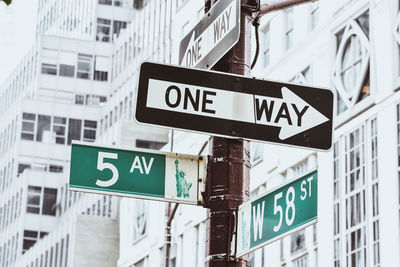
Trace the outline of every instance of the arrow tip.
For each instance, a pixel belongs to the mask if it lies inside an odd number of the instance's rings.
[[[298,111],[302,111],[307,105],[309,107],[301,117],[301,125],[297,127],[297,119],[298,119],[297,115],[293,125],[283,125],[279,134],[279,139],[284,140],[291,137],[306,131],[330,120],[328,118],[317,110],[286,87],[282,87],[282,94],[284,102],[291,104],[287,106],[291,106],[293,104],[296,106]],[[293,114],[297,114],[296,113],[293,109]]]

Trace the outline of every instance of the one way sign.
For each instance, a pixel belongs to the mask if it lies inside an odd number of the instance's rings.
[[[189,67],[193,67],[205,69],[209,69],[231,48],[236,44],[239,39],[240,31],[240,0],[223,0],[216,3],[202,19],[180,42],[179,63],[182,66]]]
[[[332,143],[333,95],[330,90],[306,86],[268,81],[211,71],[205,71],[145,62],[141,66],[137,98],[136,117],[138,122],[195,131],[217,135],[242,138],[323,150],[330,150]]]

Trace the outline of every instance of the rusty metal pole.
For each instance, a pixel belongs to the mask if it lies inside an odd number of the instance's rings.
[[[216,137],[210,138],[210,156],[205,198],[206,205],[209,209],[209,214],[207,222],[206,261],[205,265],[208,267],[223,267],[227,266],[234,267],[249,267],[248,256],[237,259],[231,258],[230,255],[235,249],[232,245],[232,241],[235,224],[235,210],[239,205],[248,200],[249,196],[250,161],[249,142],[241,139],[232,139]],[[214,70],[249,76],[250,75],[251,55],[251,14],[241,10],[241,24],[240,37],[238,43],[215,65]],[[205,9],[206,13],[217,0],[205,0]],[[241,0],[241,4],[247,4],[247,1]]]

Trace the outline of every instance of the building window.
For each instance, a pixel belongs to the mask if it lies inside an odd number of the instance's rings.
[[[76,94],[75,97],[75,104],[78,105],[84,105],[85,101],[85,96],[81,94]]]
[[[335,141],[334,148],[334,165],[333,186],[334,214],[333,218],[334,220],[333,226],[334,238],[334,267],[340,267],[340,182],[339,177],[340,173],[339,158],[339,143]]]
[[[49,64],[43,63],[42,65],[41,72],[42,74],[57,75],[57,65],[55,64]]]
[[[109,42],[110,40],[110,34],[111,24],[111,20],[107,19],[97,18],[97,30],[96,41]],[[105,0],[105,1],[110,2],[112,1]]]
[[[56,209],[57,193],[57,189],[48,188],[44,188],[44,193],[42,209],[42,213],[43,215],[47,215],[56,216]]]
[[[75,66],[68,65],[62,64],[60,64],[59,69],[59,75],[61,76],[70,77],[74,77],[75,67]]]
[[[99,0],[98,3],[101,4],[108,5],[112,5],[112,0]]]
[[[115,40],[119,35],[122,29],[125,29],[127,25],[127,23],[123,21],[119,21],[115,20],[113,22],[113,40]]]
[[[134,9],[139,9],[139,10],[143,9],[143,8],[145,5],[145,0],[134,0],[134,1],[133,5]]]
[[[38,115],[38,121],[37,128],[36,141],[42,142],[43,141],[47,141],[48,143],[50,136],[50,128],[51,118],[50,116],[42,115]],[[45,135],[45,139],[44,137]]]
[[[301,257],[294,260],[293,263],[293,267],[308,267],[308,255],[305,255]]]
[[[78,61],[77,74],[77,78],[86,79],[91,79],[92,66],[93,64],[92,60],[93,56],[91,55],[82,54],[78,54]]]
[[[49,172],[59,173],[63,172],[63,166],[55,165],[49,165]]]
[[[291,235],[291,253],[294,254],[304,250],[305,248],[305,231],[304,229],[296,232]]]
[[[75,75],[76,58],[76,54],[71,52],[59,51],[59,58],[58,56],[59,64],[59,75],[61,76],[70,77],[74,77]]]
[[[285,16],[285,46],[286,50],[289,50],[293,45],[294,28],[293,19],[293,8],[289,8],[284,12]]]
[[[72,142],[72,140],[81,140],[81,133],[82,121],[77,119],[69,119],[68,136],[68,144],[69,146]]]
[[[60,117],[53,117],[53,131],[55,135],[55,142],[58,144],[65,144],[66,125],[66,118]]]
[[[36,114],[28,113],[23,113],[22,124],[21,139],[26,140],[34,140],[35,126],[36,118]]]
[[[254,142],[251,142],[251,150],[250,148],[251,154],[250,156],[251,160],[251,165],[254,166],[263,160],[264,152],[264,148],[263,144],[258,143]]]
[[[84,126],[83,141],[94,142],[96,138],[96,133],[97,123],[96,121],[86,120],[84,122]]]
[[[94,80],[101,81],[107,81],[108,79],[108,71],[109,65],[108,58],[99,56],[96,56],[95,61],[95,67],[94,76]]]
[[[26,169],[30,169],[31,167],[31,165],[29,164],[24,164],[20,163],[19,165],[18,163],[18,174],[24,173],[22,172]]]
[[[146,234],[147,214],[147,204],[148,203],[143,200],[136,200],[135,203],[134,218],[133,223],[134,221],[133,237],[133,241],[135,242],[139,240]]]
[[[27,212],[29,213],[33,213],[38,214],[40,213],[41,191],[42,188],[41,187],[33,186],[28,186]]]
[[[345,156],[347,163],[345,166],[345,211],[346,245],[346,261],[350,267],[366,266],[366,227],[365,223],[366,219],[366,212],[365,208],[366,202],[366,191],[365,185],[366,181],[365,172],[365,125],[348,134],[345,138]]]
[[[23,254],[33,246],[38,240],[43,238],[44,237],[49,233],[47,232],[41,232],[28,230],[24,230],[23,243]]]
[[[269,65],[270,61],[270,27],[268,26],[265,31],[264,34],[264,53],[263,51],[264,59],[264,67],[267,67]]]
[[[380,246],[379,223],[378,169],[377,138],[377,119],[373,118],[351,132],[343,136],[334,144],[333,195],[333,221],[333,231],[334,267],[346,266],[353,267],[366,267],[368,262],[368,266],[380,266]],[[341,247],[344,247],[345,257],[341,257]],[[367,203],[371,203],[371,209],[367,209]],[[367,255],[367,251],[371,253],[371,255]],[[366,260],[371,258],[371,262]],[[344,237],[342,242],[341,236]],[[367,240],[372,241],[367,243]]]
[[[161,149],[162,147],[166,145],[166,143],[164,142],[160,142],[144,140],[137,139],[136,142],[136,147],[139,148],[143,148],[157,150]]]
[[[57,189],[48,188],[44,188],[36,186],[28,186],[27,207],[27,212],[30,213],[46,215],[56,216],[56,207],[57,193]]]
[[[319,17],[319,2],[312,2],[310,5],[310,13],[311,17],[310,26],[311,30],[314,30],[316,27],[318,23]]]
[[[370,95],[370,77],[369,61],[370,57],[368,36],[369,34],[369,13],[367,12],[358,18],[352,21],[342,30],[336,34],[337,47],[338,47],[335,65],[334,80],[334,84],[338,92],[338,106],[337,110],[338,114],[342,113]]]

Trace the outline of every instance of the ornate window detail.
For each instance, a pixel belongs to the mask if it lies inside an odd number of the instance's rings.
[[[368,37],[369,33],[369,13],[367,12],[356,19],[348,23],[347,26],[336,34],[337,46],[337,52],[333,77],[333,83],[338,93],[337,95],[338,99],[338,114],[353,108],[354,105],[370,95],[369,66],[370,60],[369,41]]]
[[[136,200],[135,203],[134,220],[133,225],[134,223],[133,236],[133,241],[135,242],[139,240],[144,236],[146,235],[147,213],[148,208],[146,204],[148,204],[143,200]]]

